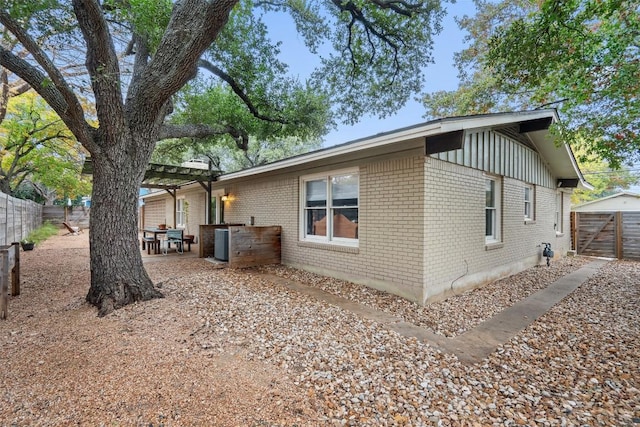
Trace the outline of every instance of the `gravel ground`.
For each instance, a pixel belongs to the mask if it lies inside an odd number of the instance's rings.
[[[22,256],[22,294],[9,301],[9,320],[0,322],[0,426],[62,425],[231,426],[311,426],[334,425],[375,426],[436,426],[581,425],[626,426],[640,425],[639,340],[640,263],[610,262],[595,276],[482,363],[468,366],[418,340],[404,338],[380,325],[268,282],[260,271],[220,270],[201,260],[167,256],[164,261],[147,264],[150,274],[167,297],[123,308],[106,317],[97,319],[95,309],[84,303],[89,281],[87,234],[78,236],[58,236]],[[423,308],[402,299],[365,288],[282,267],[270,267],[266,271],[295,279],[388,312],[447,336],[457,335],[588,261],[580,257],[554,263],[551,268],[537,267],[488,286]]]

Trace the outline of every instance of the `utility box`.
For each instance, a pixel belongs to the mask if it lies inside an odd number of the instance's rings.
[[[215,229],[214,252],[214,258],[223,261],[229,261],[229,230],[226,228],[222,229]]]

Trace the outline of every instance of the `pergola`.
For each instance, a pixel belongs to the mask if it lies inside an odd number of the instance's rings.
[[[222,172],[215,170],[211,170],[211,163],[207,169],[194,168],[190,167],[149,163],[140,188],[155,189],[163,189],[169,193],[173,198],[174,212],[174,221],[177,208],[177,199],[176,194],[177,190],[186,185],[196,182],[201,185],[207,194],[206,221],[207,225],[211,223],[211,214],[210,209],[212,198],[211,184]],[[93,175],[93,166],[91,158],[86,158],[81,173],[89,175]]]

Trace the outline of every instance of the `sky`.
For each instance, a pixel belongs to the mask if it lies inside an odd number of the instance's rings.
[[[465,34],[457,25],[454,20],[454,16],[475,15],[475,6],[472,0],[459,0],[454,4],[444,4],[448,14],[444,17],[442,24],[443,31],[434,38],[434,64],[426,64],[426,80],[423,92],[431,92],[441,90],[455,90],[458,85],[457,70],[453,65],[453,54],[459,51],[464,47],[463,40]],[[324,146],[326,147],[381,133],[424,122],[424,108],[419,102],[412,100],[404,107],[391,116],[381,119],[375,116],[366,116],[361,118],[360,122],[354,125],[348,125],[338,124],[337,128],[325,136]],[[289,64],[291,73],[302,78],[310,74],[317,61],[316,57],[309,53],[298,35],[291,21],[281,21],[275,30],[269,30],[275,38],[283,41],[282,50],[282,59]]]

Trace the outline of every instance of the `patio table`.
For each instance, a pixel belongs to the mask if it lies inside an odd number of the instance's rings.
[[[154,228],[148,227],[150,228],[144,228],[143,231],[143,242],[147,240],[148,235],[153,235],[154,249],[154,253],[159,255],[160,251],[160,245],[156,243],[159,240],[157,235],[166,234],[167,230],[167,229]]]

